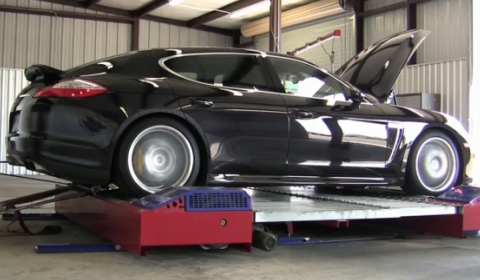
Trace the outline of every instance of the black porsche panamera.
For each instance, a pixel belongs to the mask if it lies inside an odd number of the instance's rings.
[[[105,185],[113,183],[134,196],[140,196],[157,191],[164,186],[207,185],[235,186],[262,185],[402,186],[405,191],[416,194],[439,195],[453,186],[467,182],[472,159],[468,134],[455,118],[438,112],[385,104],[398,76],[412,55],[430,32],[425,30],[410,30],[389,37],[371,46],[351,59],[334,74],[303,59],[279,54],[247,49],[198,47],[157,49],[132,52],[89,63],[64,71],[41,65],[33,65],[25,70],[25,76],[32,83],[21,91],[11,110],[7,149],[9,163],[85,185]]]

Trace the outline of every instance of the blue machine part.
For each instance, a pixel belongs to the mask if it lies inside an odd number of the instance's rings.
[[[437,197],[436,199],[439,200],[466,204],[471,203],[475,201],[480,198],[480,187],[467,185],[463,185],[452,189]]]
[[[218,211],[247,211],[252,210],[252,200],[246,191],[240,189],[236,189],[216,187],[168,187],[158,192],[133,201],[131,203],[139,207],[151,210],[156,210],[172,202],[181,198],[185,198],[185,207],[186,211],[193,212]]]
[[[215,190],[213,188],[209,189],[204,189],[192,191],[186,194],[186,202],[185,200],[186,211],[194,212],[217,211],[247,211],[252,210],[252,200],[246,191],[239,189],[220,189]]]
[[[139,199],[133,200],[131,203],[142,208],[152,210],[156,210],[169,203],[185,196],[190,190],[185,187],[178,187],[174,188],[172,187],[168,187],[158,192],[151,194]]]

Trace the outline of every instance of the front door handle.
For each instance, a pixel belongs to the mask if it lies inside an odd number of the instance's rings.
[[[294,118],[301,119],[309,119],[314,118],[314,113],[310,111],[303,110],[297,109],[293,109],[291,112]]]
[[[214,106],[214,102],[212,101],[200,99],[190,98],[190,103],[192,106],[201,107],[212,107]]]

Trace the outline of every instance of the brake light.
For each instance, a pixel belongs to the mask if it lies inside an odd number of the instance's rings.
[[[54,85],[50,87],[45,88],[34,95],[34,97],[39,98],[84,98],[106,93],[108,89],[92,82],[80,79],[73,80],[63,81]]]

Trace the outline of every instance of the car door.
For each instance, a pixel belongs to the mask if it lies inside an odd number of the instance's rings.
[[[263,176],[284,174],[286,167],[286,161],[288,142],[288,118],[285,104],[278,93],[274,93],[272,80],[258,54],[250,53],[241,53],[221,52],[219,53],[184,54],[163,60],[162,64],[171,74],[169,82],[176,90],[179,97],[178,101],[186,117],[198,125],[208,141],[211,156],[210,161],[210,173],[214,181],[246,181],[259,180]],[[248,176],[255,176],[247,179]]]
[[[357,106],[349,99],[352,90],[350,86],[344,83],[326,71],[302,60],[280,56],[270,56],[265,59],[267,65],[281,87],[282,97],[286,104],[289,115],[290,132],[287,160],[287,174],[295,176],[314,176],[311,180],[330,180],[334,178],[363,179],[377,178],[382,176],[380,171],[385,165],[387,154],[387,123],[384,119],[383,112],[371,104],[365,102]]]

